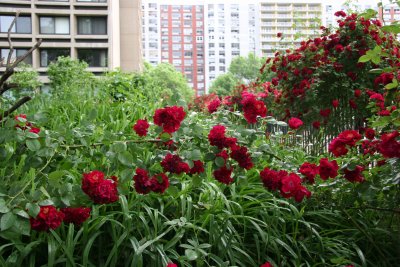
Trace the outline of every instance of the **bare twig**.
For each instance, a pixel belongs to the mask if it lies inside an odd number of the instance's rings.
[[[165,141],[158,139],[148,139],[146,140],[128,140],[120,141],[120,140],[112,142],[111,144],[122,143],[158,143],[165,142]],[[69,149],[73,149],[78,148],[87,147],[87,145],[61,145],[61,147],[64,147]],[[107,144],[101,143],[95,143],[88,146],[93,147],[95,147],[105,145]]]
[[[32,99],[31,97],[27,96],[26,96],[22,98],[15,103],[14,104],[13,106],[2,114],[0,114],[0,122],[6,117],[10,115],[10,114],[16,110],[21,106]]]
[[[9,66],[11,62],[11,58],[14,51],[13,45],[11,39],[11,33],[12,29],[16,23],[17,20],[19,16],[20,12],[18,11],[15,16],[15,17],[10,25],[10,26],[8,30],[7,36],[9,45],[9,52],[6,65],[7,67]]]

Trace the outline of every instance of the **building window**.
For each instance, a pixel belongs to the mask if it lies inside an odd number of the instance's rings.
[[[78,49],[78,59],[82,60],[88,63],[89,67],[107,67],[107,49]]]
[[[101,3],[105,3],[108,1],[106,0],[77,0],[77,2],[94,2]],[[56,1],[60,1],[58,2],[63,1],[68,2],[68,0],[54,0]]]
[[[30,33],[32,32],[31,27],[31,17],[25,16],[19,16],[16,21],[16,22],[11,30],[11,32],[16,33]],[[0,32],[8,32],[8,30],[13,20],[14,20],[15,16],[1,15],[0,18]]]
[[[24,55],[28,50],[29,49],[21,48],[14,48],[13,54],[12,54],[11,58],[11,62],[13,62],[18,58]],[[10,49],[8,48],[1,48],[0,51],[0,58],[4,58],[5,62],[7,60]],[[31,54],[26,58],[22,61],[28,64],[32,65],[32,54]]]
[[[107,17],[78,17],[78,34],[99,35],[103,35],[107,34]]]
[[[70,56],[70,49],[65,48],[57,49],[52,49],[48,48],[50,49],[40,49],[40,66],[43,67],[47,67],[51,62],[55,62],[59,56]]]
[[[70,22],[69,17],[40,17],[40,33],[43,34],[69,34],[70,32]]]

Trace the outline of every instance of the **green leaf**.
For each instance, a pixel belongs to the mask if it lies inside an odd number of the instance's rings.
[[[221,167],[225,165],[225,159],[221,157],[216,157],[215,160],[215,164],[219,167]]]
[[[385,32],[389,32],[397,34],[400,33],[400,25],[386,25],[382,27],[381,30]]]
[[[379,74],[383,73],[383,70],[379,68],[375,68],[377,69],[372,69],[368,72],[371,73],[375,74]]]
[[[5,214],[1,217],[0,225],[1,231],[4,231],[12,227],[14,224],[16,220],[16,215],[11,212],[9,212]]]
[[[362,56],[361,56],[358,61],[359,62],[363,63],[367,62],[371,60],[371,56],[367,54]]]
[[[126,150],[127,150],[127,146],[126,143],[116,143],[111,146],[111,150],[116,153],[122,152]]]
[[[34,218],[36,218],[36,217],[40,211],[40,206],[38,204],[34,203],[27,203],[25,207],[29,215],[30,216]]]
[[[194,160],[201,160],[201,151],[197,149],[192,151],[191,152],[190,156],[191,158],[189,159]]]
[[[392,83],[387,84],[385,87],[385,88],[389,90],[392,89],[393,89],[398,87],[398,83],[397,79],[393,79]]]
[[[169,141],[171,138],[171,134],[164,132],[160,135],[160,139],[163,141]]]
[[[133,160],[133,158],[131,154],[127,151],[124,151],[118,154],[118,159],[123,165],[128,166],[132,166]]]
[[[0,213],[6,213],[10,211],[10,210],[6,205],[6,203],[4,199],[0,199]]]
[[[185,251],[185,255],[188,259],[189,261],[193,261],[197,259],[198,257],[197,253],[196,252],[196,251],[190,249],[186,249]]]
[[[206,161],[210,161],[214,160],[216,156],[215,155],[214,153],[206,153],[204,157],[205,162]]]
[[[63,175],[64,177],[65,171],[63,170],[59,171],[57,171],[51,172],[48,176],[49,179],[53,179],[57,180],[61,178]]]
[[[21,209],[15,209],[13,210],[14,214],[15,214],[19,216],[24,218],[29,219],[29,214],[25,211]]]
[[[39,135],[35,133],[31,132],[27,132],[26,135],[27,138],[35,139],[39,138]]]
[[[18,231],[20,233],[23,235],[29,236],[31,228],[29,220],[25,219],[22,219],[20,218],[15,221],[14,226]]]
[[[26,142],[26,144],[29,150],[33,151],[37,151],[39,150],[41,146],[39,140],[35,139],[27,139]]]

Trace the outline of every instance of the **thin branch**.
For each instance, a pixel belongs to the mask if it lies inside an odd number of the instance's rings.
[[[398,213],[400,214],[400,209],[394,209],[384,208],[368,206],[363,206],[365,207],[347,207],[350,209],[364,210],[367,209],[381,211],[389,212]]]
[[[15,17],[10,25],[10,26],[8,30],[7,35],[9,46],[10,49],[9,52],[7,60],[7,69],[11,62],[11,58],[14,51],[14,50],[11,39],[11,33],[12,29],[16,23],[17,19],[19,16],[20,12],[18,11],[15,16]]]
[[[27,96],[25,96],[19,100],[9,109],[2,114],[0,114],[0,122],[6,117],[10,115],[10,114],[16,110],[21,106],[32,99],[31,97]]]
[[[165,141],[158,139],[149,139],[145,140],[133,140],[115,141],[110,143],[110,144],[123,143],[158,143],[165,142]],[[61,145],[61,147],[64,147],[69,149],[73,149],[78,148],[87,147],[87,145]],[[107,144],[101,143],[95,143],[88,146],[93,147],[95,147],[105,145]]]
[[[1,95],[8,90],[12,88],[6,88],[5,83],[10,76],[12,76],[15,71],[15,67],[24,60],[36,49],[41,45],[42,41],[42,39],[39,39],[34,46],[30,49],[23,55],[15,60],[12,65],[7,65],[6,68],[5,72],[3,74],[0,79],[0,95]]]

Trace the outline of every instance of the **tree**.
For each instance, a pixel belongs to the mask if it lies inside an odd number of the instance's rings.
[[[235,88],[240,82],[240,79],[236,78],[231,72],[228,72],[228,73],[218,76],[212,83],[209,90],[210,93],[214,93],[218,95],[219,96],[224,96],[231,95],[232,92]]]
[[[145,65],[144,76],[147,82],[147,86],[155,87],[159,88],[159,93],[163,92],[170,96],[178,94],[182,96],[184,100],[189,101],[193,98],[194,94],[193,89],[188,86],[186,78],[171,65],[167,63],[162,63],[154,67],[148,64]]]
[[[229,72],[233,74],[236,78],[240,80],[245,80],[243,81],[248,82],[255,79],[260,76],[259,75],[259,71],[265,61],[262,57],[261,59],[252,53],[248,53],[250,54],[246,57],[239,56],[234,59],[233,59],[229,67]]]
[[[56,62],[53,62],[49,65],[48,72],[49,79],[54,89],[63,90],[67,89],[72,92],[73,91],[78,91],[88,86],[94,84],[95,80],[94,74],[87,70],[88,66],[86,62],[73,59],[69,57],[62,57],[58,57]]]

